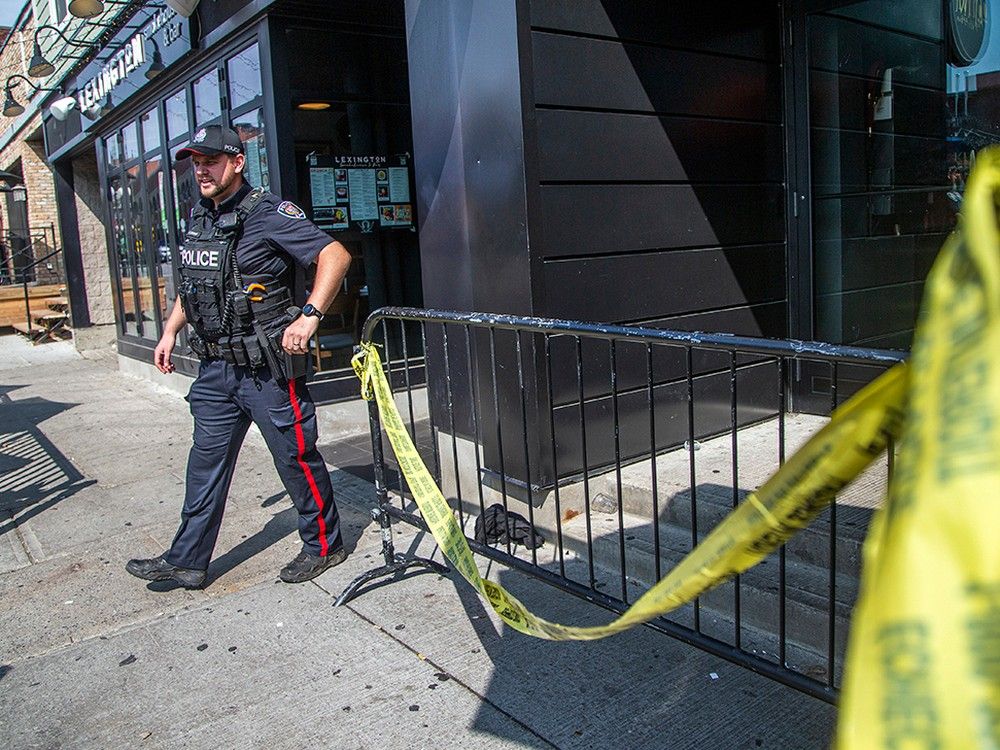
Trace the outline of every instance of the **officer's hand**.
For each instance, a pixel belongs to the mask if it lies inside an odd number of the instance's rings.
[[[307,352],[309,341],[319,327],[318,317],[301,315],[285,329],[282,341],[282,347],[288,354],[301,354]]]
[[[154,364],[161,373],[168,374],[174,372],[175,368],[171,358],[172,352],[175,345],[175,336],[164,334],[158,343],[154,351]]]

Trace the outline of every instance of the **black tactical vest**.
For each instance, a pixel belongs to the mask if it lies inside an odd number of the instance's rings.
[[[179,292],[187,319],[194,331],[189,344],[200,357],[220,357],[231,363],[256,369],[267,365],[276,376],[297,377],[305,363],[288,358],[280,344],[283,330],[300,312],[293,304],[291,290],[274,276],[242,276],[237,263],[236,251],[244,221],[259,203],[264,194],[263,188],[256,188],[243,199],[233,212],[221,214],[212,221],[206,221],[208,210],[199,204],[192,213],[194,229],[188,233],[180,258],[181,283]]]

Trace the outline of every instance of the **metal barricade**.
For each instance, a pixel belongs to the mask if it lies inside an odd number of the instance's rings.
[[[371,314],[364,327],[364,340],[383,346],[383,366],[411,435],[477,553],[620,614],[703,538],[747,493],[758,486],[854,391],[906,356],[901,352],[813,343],[496,315],[385,307]],[[892,469],[892,446],[885,457],[845,490],[815,522],[761,564],[648,626],[831,703],[836,700],[846,647],[847,627],[860,576],[860,553],[869,518],[881,501]],[[393,518],[425,529],[391,456],[385,457],[378,410],[369,404],[377,503],[373,516],[382,527],[385,564],[356,579],[337,600],[342,605],[374,579],[416,565],[444,571],[436,562],[394,552],[390,525]],[[489,511],[545,538],[542,547],[476,538],[472,529]]]

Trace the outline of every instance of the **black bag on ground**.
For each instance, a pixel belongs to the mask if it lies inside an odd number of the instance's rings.
[[[481,544],[509,542],[522,545],[529,549],[534,549],[541,546],[545,540],[543,536],[533,529],[529,521],[519,514],[505,510],[501,504],[494,504],[485,509],[484,514],[476,519],[475,530],[475,540]]]

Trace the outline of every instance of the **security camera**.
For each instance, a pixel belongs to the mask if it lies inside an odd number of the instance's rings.
[[[194,13],[199,1],[200,0],[166,0],[166,5],[183,17],[190,17]]]
[[[65,121],[72,110],[76,108],[77,104],[75,97],[67,96],[57,100],[50,106],[49,111],[54,118],[59,121]]]

